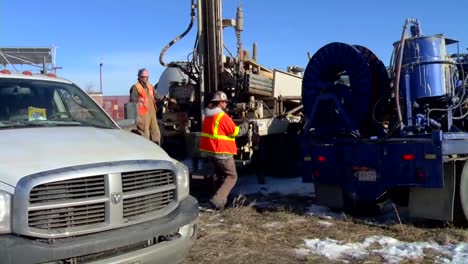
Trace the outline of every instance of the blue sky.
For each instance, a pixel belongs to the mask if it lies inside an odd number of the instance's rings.
[[[56,65],[63,68],[56,73],[84,87],[93,86],[95,90],[99,90],[99,62],[103,58],[103,92],[107,95],[127,95],[130,86],[136,81],[137,70],[142,67],[149,67],[152,84],[156,83],[164,68],[159,64],[159,55],[163,47],[176,36],[185,30],[189,22],[190,0],[82,0],[78,1],[66,0],[0,0],[0,46],[57,46]],[[427,1],[395,0],[391,1],[363,0],[348,1],[330,0],[321,1],[311,0],[282,1],[277,0],[240,0],[244,10],[244,31],[242,36],[245,49],[250,50],[254,41],[258,44],[258,62],[266,67],[285,70],[288,65],[307,66],[307,52],[313,54],[324,45],[334,41],[363,45],[370,49],[388,66],[392,50],[392,44],[400,38],[404,20],[409,17],[416,18],[420,21],[423,33],[429,35],[440,33],[460,41],[460,50],[465,52],[468,47],[468,4],[463,0]],[[193,47],[195,37],[193,28],[191,33],[172,47],[165,56],[165,61],[184,60]],[[223,0],[223,17],[234,18],[239,0]],[[228,28],[225,33],[226,44],[235,51],[234,31]],[[456,52],[456,46],[448,48],[448,52]]]

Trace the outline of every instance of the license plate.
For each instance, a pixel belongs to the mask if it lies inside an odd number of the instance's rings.
[[[360,181],[376,181],[377,179],[377,175],[376,170],[370,169],[366,170],[361,170],[354,172],[354,176]]]

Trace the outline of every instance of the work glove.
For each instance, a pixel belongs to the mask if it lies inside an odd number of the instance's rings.
[[[252,131],[254,135],[258,135],[259,133],[259,129],[257,123],[258,122],[250,122],[251,128],[252,126]]]
[[[246,121],[242,122],[239,126],[240,130],[238,136],[242,136],[246,135],[249,129],[249,123]]]
[[[254,147],[258,147],[259,142],[260,144],[259,126],[258,128],[257,122],[250,122],[251,130],[252,128],[251,140]]]

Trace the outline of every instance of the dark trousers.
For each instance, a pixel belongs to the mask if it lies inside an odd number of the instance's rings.
[[[234,158],[232,157],[225,159],[220,159],[213,157],[208,157],[213,166],[215,174],[215,176],[218,181],[222,181],[222,183],[213,197],[214,202],[223,207],[226,203],[228,196],[235,185],[237,181],[237,173]]]

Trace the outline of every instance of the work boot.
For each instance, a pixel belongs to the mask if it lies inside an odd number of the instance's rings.
[[[221,210],[224,209],[226,202],[227,201],[222,201],[218,198],[216,196],[212,196],[214,197],[210,199],[210,204],[212,204],[217,210]]]

